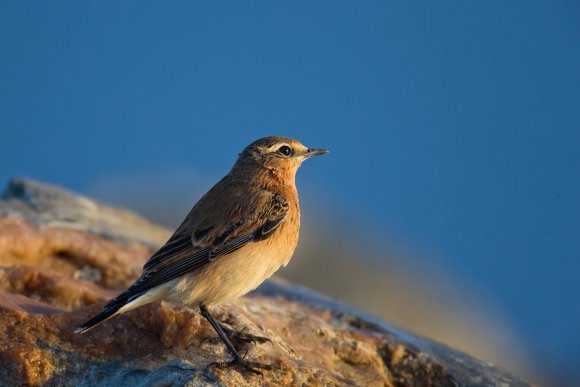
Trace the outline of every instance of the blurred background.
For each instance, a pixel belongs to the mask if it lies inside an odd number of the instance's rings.
[[[164,2],[3,2],[0,6],[0,185],[15,175],[56,183],[108,203],[128,207],[169,227],[175,227],[199,197],[228,171],[242,148],[257,138],[274,134],[296,137],[309,146],[331,149],[330,155],[307,162],[298,173],[303,225],[300,248],[289,266],[279,274],[385,317],[395,324],[493,362],[535,381],[563,385],[580,377],[580,24],[580,2],[526,0],[463,2],[336,1]]]

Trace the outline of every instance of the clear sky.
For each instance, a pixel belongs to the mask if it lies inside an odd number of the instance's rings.
[[[2,2],[0,9],[0,179],[23,175],[64,185],[81,192],[97,180],[121,173],[191,168],[215,179],[225,173],[242,147],[256,138],[272,134],[291,135],[311,146],[332,149],[331,157],[301,171],[301,180],[318,191],[331,211],[360,216],[376,227],[375,235],[394,233],[429,253],[430,264],[443,264],[503,309],[529,347],[544,361],[573,370],[580,353],[580,3],[576,1],[501,1],[425,2],[397,1],[248,1]]]

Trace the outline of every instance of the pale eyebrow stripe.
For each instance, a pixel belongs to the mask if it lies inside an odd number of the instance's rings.
[[[286,143],[278,143],[273,145],[266,149],[269,151],[273,151],[276,150],[282,146],[286,145],[287,146],[291,148],[293,148],[290,144]]]

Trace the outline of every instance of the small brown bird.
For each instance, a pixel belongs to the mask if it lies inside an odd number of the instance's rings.
[[[295,179],[295,175],[302,162],[310,157],[329,153],[321,149],[309,149],[296,140],[286,137],[273,136],[260,139],[246,147],[229,173],[203,196],[192,209],[171,237],[148,261],[144,266],[142,275],[125,291],[107,303],[99,314],[77,329],[75,333],[84,333],[104,321],[114,316],[158,300],[166,300],[176,305],[199,306],[200,312],[213,327],[234,358],[231,362],[211,363],[220,367],[238,364],[255,373],[262,374],[253,367],[265,367],[256,363],[245,361],[231,342],[266,342],[266,338],[235,331],[217,320],[210,314],[209,308],[224,301],[239,297],[254,289],[281,267],[288,263],[297,245],[300,223],[300,214]]]

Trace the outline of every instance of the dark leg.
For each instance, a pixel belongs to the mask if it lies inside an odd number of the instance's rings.
[[[247,344],[250,343],[254,344],[258,343],[263,344],[261,343],[271,342],[271,340],[265,337],[254,335],[244,331],[237,331],[233,329],[228,325],[221,322],[217,321],[221,328],[227,336],[231,342],[238,351],[242,348]],[[222,341],[219,336],[210,337],[206,338],[201,342],[205,342],[218,343]]]
[[[207,319],[214,329],[228,350],[235,359],[230,362],[219,362],[213,363],[208,366],[214,365],[218,367],[227,367],[239,364],[247,370],[256,374],[263,375],[260,371],[255,369],[254,367],[260,367],[268,370],[269,366],[262,366],[256,363],[245,361],[233,345],[219,322],[214,319],[205,305],[200,304],[200,311],[203,317]]]

